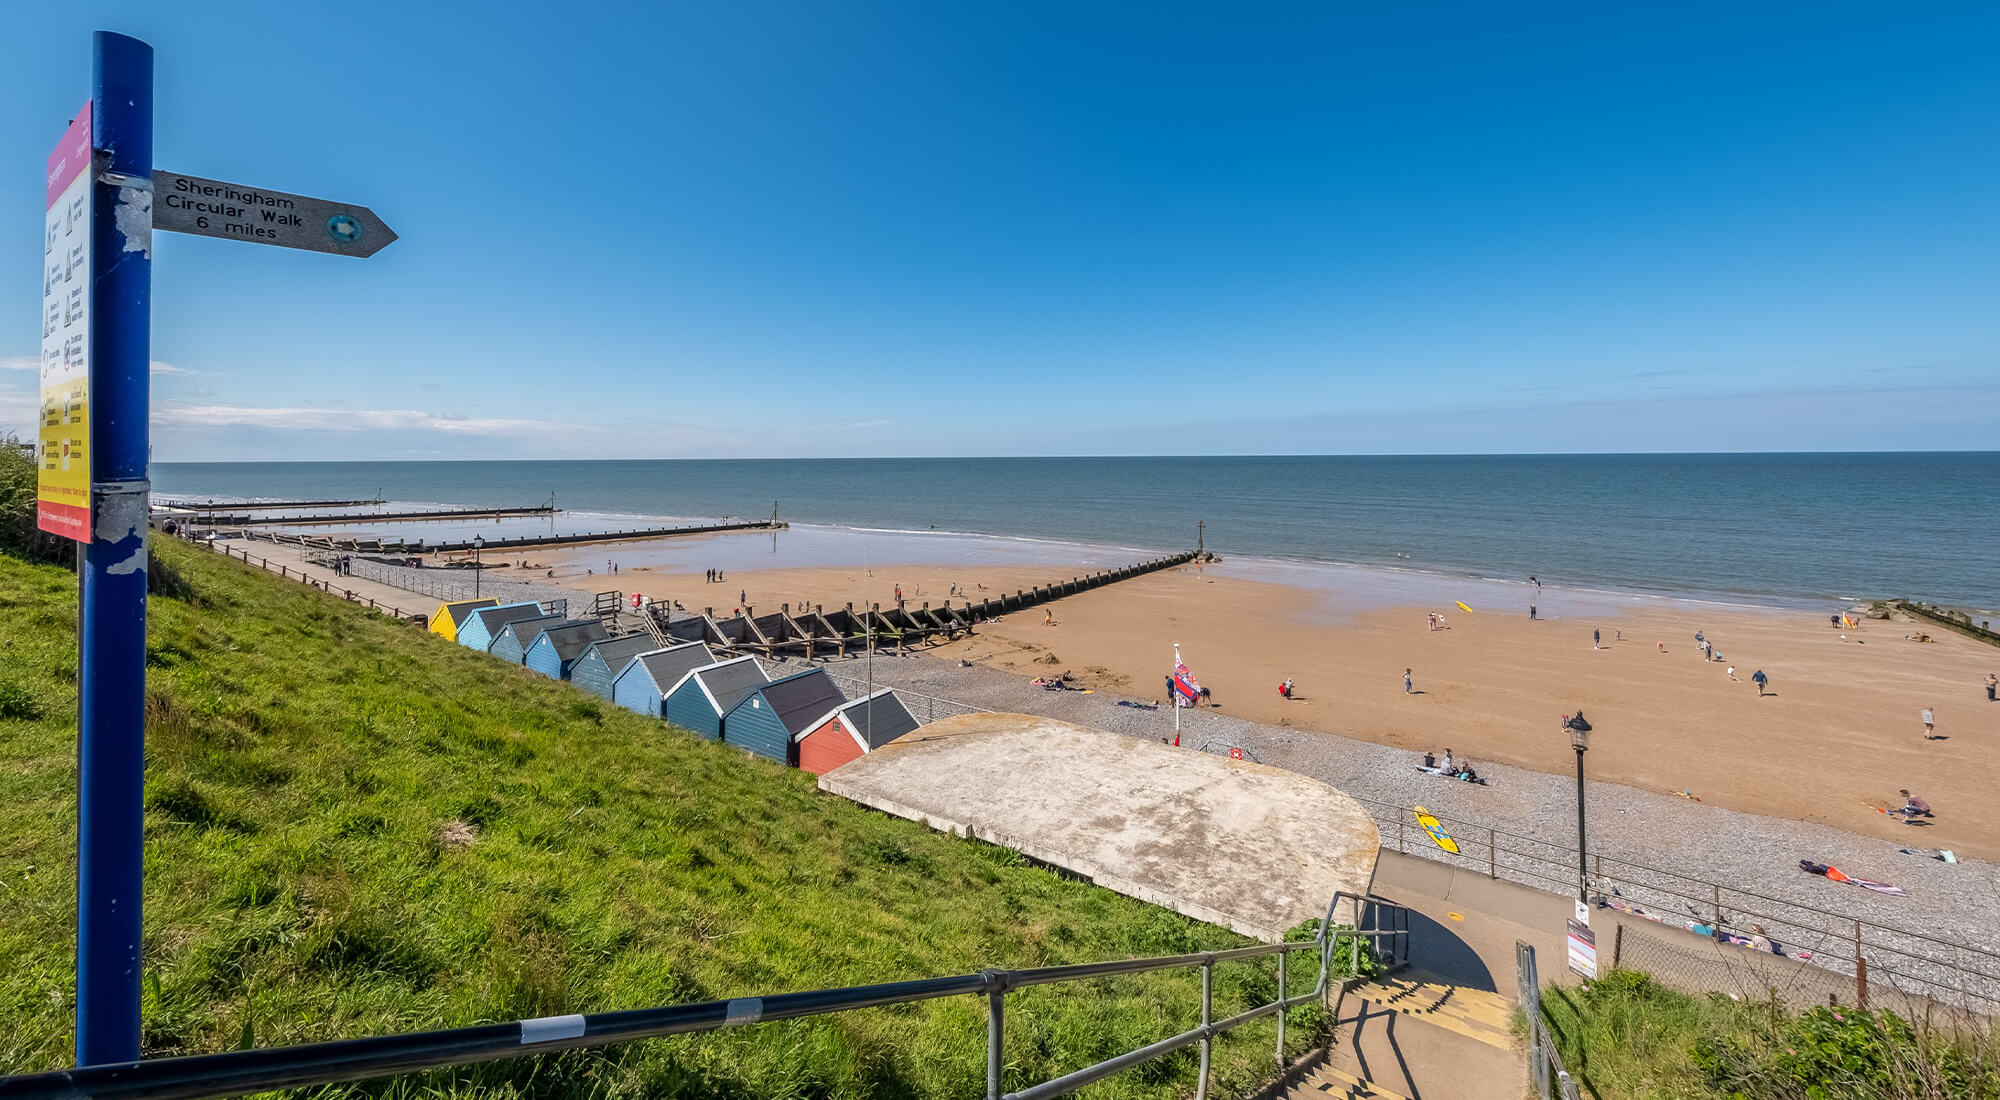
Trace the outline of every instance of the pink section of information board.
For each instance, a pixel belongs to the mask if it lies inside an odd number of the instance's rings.
[[[91,103],[87,99],[80,111],[48,158],[45,208],[53,206],[72,180],[89,166],[91,159],[92,126]]]

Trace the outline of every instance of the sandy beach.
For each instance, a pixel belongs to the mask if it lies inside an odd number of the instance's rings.
[[[1161,699],[1175,641],[1221,711],[1247,720],[1338,734],[1412,751],[1452,749],[1459,757],[1566,774],[1575,760],[1559,716],[1582,709],[1596,726],[1586,764],[1592,778],[1664,793],[1686,792],[1704,802],[1989,858],[2000,856],[2000,820],[1983,815],[1996,776],[1989,749],[2000,737],[2000,704],[1986,702],[1982,677],[2000,667],[2000,652],[1956,634],[1874,619],[1852,632],[1832,629],[1826,614],[1647,599],[1626,607],[1546,590],[1537,622],[1519,608],[1485,607],[1467,615],[1449,602],[1348,611],[1339,595],[1236,577],[1231,562],[1137,578],[1056,603],[1052,627],[1041,609],[1010,615],[934,651],[1031,677],[1066,669],[1086,687],[1143,700]],[[752,607],[893,600],[899,585],[910,604],[941,603],[956,584],[976,598],[1085,573],[1088,568],[976,565],[728,571],[722,584],[660,566],[603,571],[619,548],[598,547],[549,558],[561,582],[649,594],[728,616],[745,596]],[[1939,813],[1933,825],[1912,828],[1872,808],[1899,804],[1902,786],[1928,799]],[[1699,629],[1727,659],[1704,662],[1694,644]],[[1939,740],[1924,741],[1919,712],[1935,708]],[[1749,676],[1759,668],[1771,682],[1762,698]],[[1427,629],[1431,610],[1443,610],[1448,629]],[[1298,697],[1282,699],[1276,685],[1293,678]],[[1931,644],[1904,640],[1923,628]]]

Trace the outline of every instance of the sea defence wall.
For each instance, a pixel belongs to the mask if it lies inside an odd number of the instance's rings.
[[[195,510],[195,518],[203,526],[223,527],[356,524],[387,521],[413,522],[554,515],[559,509],[548,506],[470,509],[424,510],[282,516],[214,513],[206,510]]]
[[[374,506],[386,503],[383,499],[309,500],[213,503],[173,499],[161,500],[156,499],[152,506],[155,510],[193,513],[203,516],[218,514],[231,509],[240,512],[279,510],[289,508],[321,508]]]
[[[1975,625],[1968,613],[1954,611],[1929,604],[1910,601],[1905,599],[1897,599],[1886,602],[1889,608],[1917,617],[1991,645],[2000,645],[2000,633],[1981,625]]]
[[[879,603],[857,610],[853,603],[829,612],[821,605],[795,608],[783,603],[777,612],[758,615],[754,607],[736,608],[733,614],[719,617],[711,606],[674,621],[667,630],[682,641],[698,640],[733,653],[751,653],[768,657],[837,655],[851,649],[884,649],[899,651],[972,633],[974,626],[989,619],[1194,561],[1198,552],[1188,551],[1029,589],[954,606],[949,598],[934,609],[928,600],[912,607],[907,600],[885,610]]]
[[[484,539],[476,545],[484,551],[651,539],[664,537],[782,530],[790,525],[785,522],[760,521],[744,523],[682,526],[559,535],[540,535]],[[293,534],[246,529],[239,532],[243,538],[347,552],[420,554],[436,552],[468,552],[476,548],[471,540],[430,542],[423,540],[341,539],[321,534]],[[486,516],[494,513],[480,512],[467,515]]]

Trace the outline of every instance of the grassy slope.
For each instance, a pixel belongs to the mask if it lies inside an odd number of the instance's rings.
[[[193,602],[154,598],[149,643],[145,1042],[148,1056],[232,1049],[250,1028],[258,1046],[865,982],[1221,947],[1242,941],[1219,929],[1021,864],[1014,853],[941,835],[816,792],[812,777],[698,739],[341,601],[172,543],[157,553],[193,590]],[[74,864],[74,578],[0,555],[0,1020],[0,1073],[59,1068],[69,1059]],[[538,1095],[967,1096],[984,1087],[984,1004],[964,998],[463,1070],[401,1085],[403,1091]],[[1187,972],[1099,984],[1095,992],[1032,990],[1010,999],[1010,1087],[1055,1075],[1192,1023],[1198,976]],[[1223,1095],[1240,1092],[1270,1072],[1271,1025],[1263,1021],[1218,1046]],[[1193,1059],[1184,1057],[1121,1077],[1098,1096],[1171,1096],[1191,1092]],[[1269,996],[1269,968],[1218,967],[1218,1017]],[[1323,1020],[1298,1016],[1301,1037]]]
[[[1613,971],[1581,990],[1551,985],[1544,989],[1545,1018],[1569,1069],[1589,1095],[1664,1100],[1864,1100],[1967,1100],[2000,1096],[2000,1055],[1990,1021],[1969,1025],[1965,1019],[1942,1011],[1931,1024],[1916,1028],[1886,1011],[1870,1013],[1848,1008],[1737,1000],[1719,993],[1697,996],[1673,990],[1636,971]]]

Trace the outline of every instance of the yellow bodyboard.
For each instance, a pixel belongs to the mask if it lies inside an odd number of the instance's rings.
[[[1421,806],[1415,806],[1414,811],[1416,820],[1426,831],[1440,848],[1451,853],[1458,853],[1460,849],[1456,841],[1444,828],[1438,819]]]

